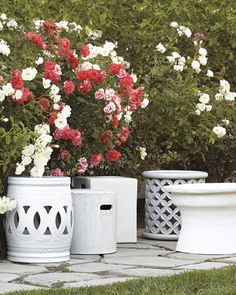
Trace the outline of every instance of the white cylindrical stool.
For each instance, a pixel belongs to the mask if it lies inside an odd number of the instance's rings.
[[[114,192],[100,191],[95,191],[88,189],[72,189],[72,200],[74,211],[74,230],[71,248],[71,254],[107,254],[116,252],[117,233],[116,228],[116,196]]]
[[[181,225],[181,218],[179,210],[172,202],[170,193],[165,190],[164,186],[167,185],[191,183],[200,183],[205,182],[205,178],[209,175],[205,172],[200,171],[178,170],[155,170],[151,171],[146,171],[142,173],[145,178],[146,185],[145,190],[145,231],[142,235],[146,238],[152,239],[167,240],[177,240],[178,238]]]
[[[211,183],[205,184],[201,184],[189,184],[165,186],[166,191],[171,192],[171,196],[174,203],[180,209],[182,220],[182,225],[179,238],[177,245],[176,250],[182,252],[202,254],[231,254],[236,253],[236,183]]]

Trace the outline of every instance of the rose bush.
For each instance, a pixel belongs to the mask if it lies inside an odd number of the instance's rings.
[[[95,173],[100,169],[104,173],[110,173],[120,166],[124,166],[128,159],[123,146],[128,139],[132,130],[132,116],[138,109],[147,107],[148,102],[147,98],[142,99],[144,89],[135,85],[137,80],[136,74],[128,72],[129,64],[115,52],[116,44],[107,41],[101,46],[91,44],[81,32],[81,27],[75,23],[69,23],[64,21],[57,23],[46,21],[38,20],[30,31],[21,28],[22,36],[27,40],[29,48],[34,48],[35,59],[33,64],[15,69],[7,69],[7,60],[2,62],[4,66],[1,75],[0,89],[1,103],[1,118],[2,132],[8,134],[5,138],[5,143],[11,148],[11,143],[20,139],[22,143],[20,146],[22,150],[20,160],[18,148],[14,150],[14,155],[11,159],[13,169],[18,156],[15,174],[20,175],[24,174],[36,177],[42,176],[44,173],[58,176],[65,175],[76,175],[84,173]],[[14,124],[23,131],[10,137],[9,134]],[[4,39],[2,47],[5,56],[9,55],[7,43]],[[3,171],[8,170],[5,175],[9,175],[9,161],[3,161]],[[98,32],[89,32],[90,39],[96,39]],[[136,153],[139,154],[137,146]]]

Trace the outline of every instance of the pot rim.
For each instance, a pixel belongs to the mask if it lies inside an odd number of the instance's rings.
[[[214,194],[231,193],[236,194],[236,183],[193,183],[195,184],[190,184],[170,185],[164,186],[165,191],[175,194],[175,193],[184,195],[193,194],[199,195],[203,194],[216,195]]]
[[[206,178],[208,177],[208,173],[203,171],[185,170],[152,170],[148,171],[145,171],[141,174],[146,178],[150,178],[169,179],[195,179]]]
[[[70,177],[66,176],[59,176],[61,177],[53,176],[44,176],[40,177],[20,176],[10,176],[12,177],[8,177],[8,185],[32,185],[32,186],[36,185],[45,186],[66,185],[70,185],[71,181]]]

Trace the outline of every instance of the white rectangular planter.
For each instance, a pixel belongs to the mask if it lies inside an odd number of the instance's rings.
[[[133,243],[137,242],[137,179],[124,177],[114,176],[97,176],[85,177],[75,177],[72,184],[76,188],[86,188],[94,190],[111,191],[115,192],[117,195],[117,243]]]

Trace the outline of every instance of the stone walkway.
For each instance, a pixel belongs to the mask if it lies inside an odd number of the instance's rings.
[[[0,261],[0,293],[3,294],[9,291],[38,289],[42,288],[77,287],[105,284],[120,282],[139,277],[171,275],[180,273],[187,270],[198,270],[224,267],[236,263],[236,255],[198,255],[179,253],[174,250],[177,242],[150,240],[139,238],[137,244],[120,244],[117,253],[102,256],[96,255],[73,255],[71,259],[68,263],[56,264],[25,264],[13,263],[6,261]]]

